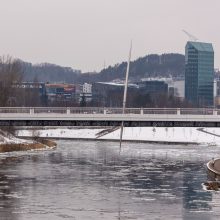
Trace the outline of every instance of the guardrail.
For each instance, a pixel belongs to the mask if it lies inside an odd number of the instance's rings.
[[[94,108],[87,107],[83,108],[79,107],[1,107],[0,110],[0,114],[98,114],[122,114],[122,108],[106,108],[92,107]],[[157,115],[155,114],[164,115],[217,115],[215,116],[220,115],[220,109],[202,108],[126,108],[125,110],[125,114],[133,114],[138,115],[136,114],[145,115]]]

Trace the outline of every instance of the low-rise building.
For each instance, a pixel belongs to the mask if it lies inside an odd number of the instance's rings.
[[[103,82],[97,82],[92,85],[92,102],[100,106],[117,107],[121,107],[122,105],[122,98],[124,90],[124,83]],[[129,91],[138,89],[138,86],[135,84],[130,84],[129,83],[128,88]]]
[[[142,81],[137,83],[138,86],[140,91],[143,93],[141,94],[167,94],[168,96],[168,84],[161,80],[153,80],[149,79],[149,80]]]
[[[75,99],[75,90],[76,92],[75,85],[73,84],[47,84],[45,85],[46,89],[46,94],[49,102],[62,101],[74,101]]]
[[[81,103],[83,99],[86,103],[93,101],[92,100],[92,84],[86,83],[85,82],[82,86],[82,91],[81,91],[79,100]]]
[[[86,83],[85,82],[82,86],[82,90],[84,91],[81,91],[85,94],[91,94],[92,92],[92,84]]]

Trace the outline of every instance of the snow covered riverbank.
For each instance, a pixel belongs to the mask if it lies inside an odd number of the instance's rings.
[[[125,127],[123,134],[123,140],[130,141],[142,141],[170,143],[200,144],[216,145],[220,145],[220,128],[205,128],[183,127],[171,127],[167,128],[161,127]],[[83,139],[106,140],[119,140],[120,134],[120,128],[77,128],[71,127],[69,128],[49,128],[38,130],[29,130],[23,129],[17,131],[17,137],[30,137],[35,136],[48,138],[77,139]]]
[[[7,132],[0,130],[0,145],[7,144],[17,144],[32,143],[34,142],[30,140],[20,139],[22,138],[17,138],[11,134]]]
[[[21,151],[36,150],[50,148],[54,148],[56,145],[57,144],[53,141],[44,139],[30,140],[19,138],[17,138],[13,135],[12,134],[2,130],[0,130],[0,153],[10,152],[15,151]]]

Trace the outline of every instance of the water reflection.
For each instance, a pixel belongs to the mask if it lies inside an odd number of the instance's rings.
[[[199,146],[174,146],[125,143],[120,156],[117,143],[98,142],[59,141],[57,150],[51,151],[16,153],[8,155],[0,155],[0,219],[24,220],[29,219],[126,219],[217,219],[220,215],[220,211],[218,206],[219,200],[218,196],[213,197],[213,193],[203,191],[201,185],[206,179],[206,174],[204,166],[205,162],[218,154],[218,148],[210,148]]]
[[[13,181],[14,176],[7,175],[7,170],[10,166],[10,163],[15,161],[18,159],[15,157],[10,157],[3,160],[0,159],[0,206],[0,219],[10,219],[17,220],[18,218],[16,214],[14,213],[13,212],[19,203],[18,197],[17,194],[16,186],[14,183],[14,179]]]

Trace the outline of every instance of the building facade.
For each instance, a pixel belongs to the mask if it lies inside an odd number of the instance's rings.
[[[51,84],[47,83],[45,86],[46,88],[46,92],[47,98],[49,102],[64,101],[68,101],[73,102],[75,97],[75,89],[76,91],[75,85],[71,84]]]
[[[213,102],[214,96],[213,92],[214,76],[214,52],[212,44],[208,43],[196,42],[189,41],[186,45],[185,50],[185,97],[188,101],[197,106],[204,107],[210,107],[214,105],[214,100]]]
[[[97,82],[92,84],[92,100],[95,105],[105,107],[122,107],[122,103],[124,91],[124,83],[103,82],[102,82]],[[128,92],[132,92],[137,90],[138,88],[139,87],[135,84],[128,84]]]
[[[83,92],[82,90],[82,92],[87,94],[91,94],[92,92],[92,84],[84,83],[82,87]]]
[[[85,82],[82,86],[82,91],[81,91],[79,100],[80,102],[80,104],[83,100],[87,103],[92,101],[92,84],[86,83]]]
[[[157,94],[164,94],[168,95],[168,84],[165,82],[161,80],[144,80],[146,81],[138,82],[137,85],[139,86],[139,90],[140,90],[142,94],[148,94],[152,95]]]

